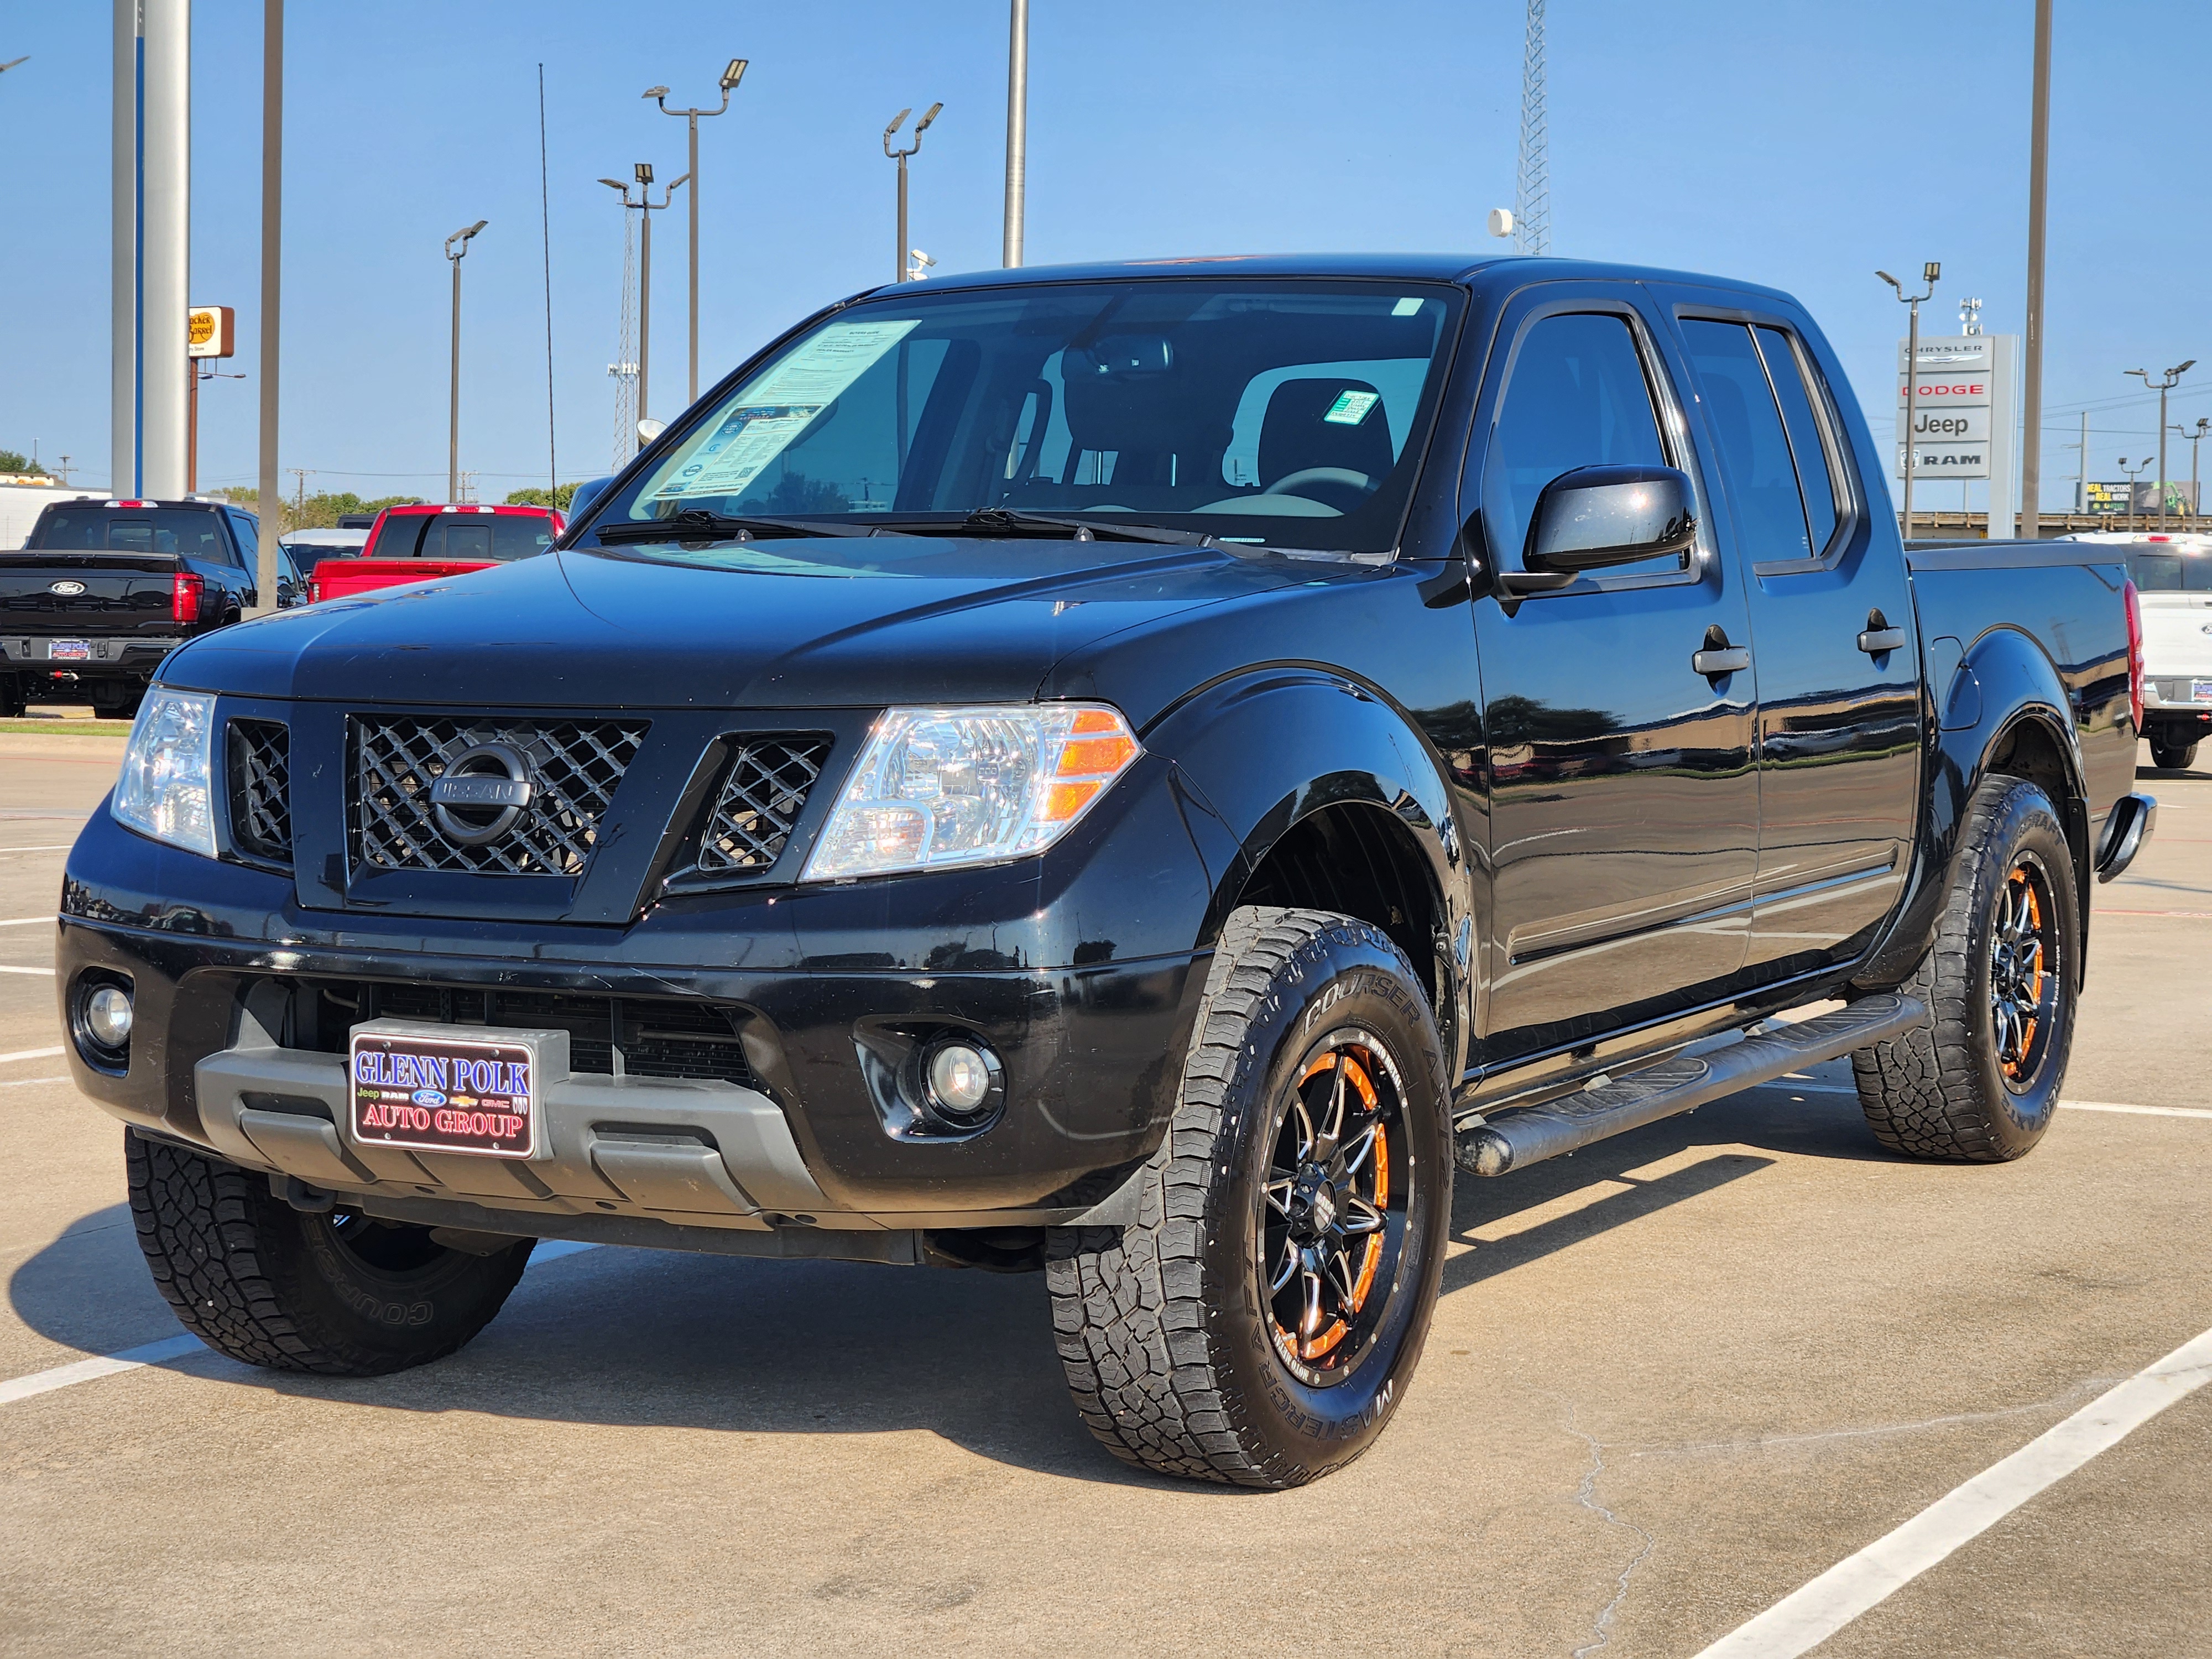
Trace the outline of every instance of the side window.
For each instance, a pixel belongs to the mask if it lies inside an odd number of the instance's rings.
[[[1753,562],[1810,558],[1815,551],[1783,419],[1749,325],[1735,322],[1686,319],[1681,325],[1736,510],[1744,558]]]
[[[1517,562],[1538,498],[1552,480],[1576,468],[1609,464],[1668,465],[1652,397],[1635,338],[1627,319],[1615,313],[1571,313],[1543,318],[1524,333],[1497,411],[1485,464],[1482,514],[1494,556]],[[1607,570],[1606,576],[1668,574],[1686,568],[1686,556],[1671,556]]]
[[[1816,553],[1826,550],[1850,499],[1836,475],[1831,448],[1823,440],[1822,422],[1815,413],[1814,391],[1802,350],[1784,329],[1761,324],[1755,332],[1784,419],[1795,461]]]
[[[245,563],[249,570],[258,568],[258,532],[255,520],[243,514],[232,513],[228,515]]]

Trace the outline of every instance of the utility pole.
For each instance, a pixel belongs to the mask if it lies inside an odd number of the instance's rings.
[[[2133,530],[2140,527],[2136,523],[2136,481],[2141,472],[2151,465],[2149,458],[2142,459],[2131,468],[2126,457],[2118,457],[2117,465],[2126,475],[2129,483],[2129,529]]]
[[[664,102],[670,88],[662,85],[648,90],[642,96],[654,99],[663,113],[689,119],[689,178],[691,193],[688,200],[689,228],[689,301],[690,319],[689,371],[687,404],[698,398],[699,319],[699,257],[700,231],[698,121],[702,116],[710,118],[726,112],[732,92],[738,88],[750,60],[732,58],[720,76],[721,103],[715,109],[691,108],[671,111]]]
[[[260,244],[258,504],[262,516],[258,532],[255,613],[274,612],[278,590],[278,538],[275,525],[280,514],[281,487],[278,440],[280,338],[281,204],[283,56],[283,0],[264,0]]]
[[[1027,84],[1029,27],[1029,0],[1011,0],[1007,126],[1002,265],[1007,269],[1021,267],[1024,255]]]
[[[920,150],[923,134],[944,106],[941,101],[933,105],[910,131],[911,143],[904,148],[894,148],[891,138],[911,112],[911,106],[901,110],[884,130],[882,144],[886,156],[897,161],[895,283],[908,281],[908,160]]]
[[[2081,415],[2080,439],[2077,446],[2079,470],[2075,511],[2082,514],[2087,514],[2087,453],[2088,446],[2088,415],[2086,410]]]
[[[655,204],[649,200],[654,170],[649,162],[634,163],[633,174],[639,189],[639,200],[630,202],[627,185],[620,181],[603,178],[598,181],[621,192],[625,208],[635,207],[642,213],[640,245],[640,307],[636,380],[638,422],[651,419],[648,399],[649,375],[650,262],[651,212],[664,210],[671,204],[674,190],[688,183],[689,173],[665,186],[663,202]]]
[[[2036,0],[2032,95],[2027,277],[2023,374],[2023,425],[2021,466],[2022,496],[2020,536],[2024,538],[2039,538],[2040,431],[2044,327],[2048,131],[2052,0]]]
[[[1925,262],[1923,273],[1925,292],[1909,296],[1897,279],[1885,271],[1876,270],[1877,276],[1893,288],[1899,300],[1910,307],[1905,385],[1906,414],[1904,456],[1902,539],[1909,541],[1912,536],[1914,483],[1917,441],[1917,306],[1931,297],[1940,276],[1940,262]]]
[[[2141,369],[2125,371],[2127,374],[2142,379],[2148,388],[2158,392],[2160,403],[2157,488],[2159,497],[2159,515],[2160,529],[2164,529],[2168,516],[2166,487],[2167,398],[2172,388],[2197,360],[2192,359],[2163,371],[2161,378],[2154,383],[2147,371]]]
[[[446,238],[444,252],[452,267],[450,402],[449,410],[449,474],[447,501],[459,501],[458,429],[459,399],[461,266],[473,237],[483,228],[489,221],[480,220]]]

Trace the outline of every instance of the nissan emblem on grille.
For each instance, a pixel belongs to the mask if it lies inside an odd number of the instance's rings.
[[[353,717],[353,823],[361,863],[384,869],[578,877],[583,872],[617,787],[649,730],[647,720],[510,722],[464,716],[359,716]]]

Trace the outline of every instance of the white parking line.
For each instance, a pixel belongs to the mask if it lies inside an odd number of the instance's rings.
[[[62,1054],[65,1051],[60,1045],[51,1047],[0,1054],[0,1063],[6,1063],[52,1057]]]
[[[52,925],[58,920],[54,915],[37,917],[0,920],[0,927],[8,927],[34,925]]]
[[[56,971],[53,968],[11,966],[0,964],[0,973],[6,973],[31,975],[53,976]]]
[[[1907,1522],[1702,1651],[1697,1659],[1794,1659],[1812,1649],[2028,1501],[2212,1379],[2212,1331],[2208,1331],[2128,1379]]]
[[[46,844],[20,847],[0,847],[0,854],[32,852],[40,852],[58,850],[70,850],[75,843],[66,844]]]
[[[184,1334],[108,1355],[90,1358],[0,1382],[0,1406],[90,1381],[209,1351],[197,1336]],[[532,1253],[531,1268],[599,1246],[580,1241],[542,1241]]]
[[[70,1080],[67,1076],[56,1075],[31,1078],[0,1079],[0,1090],[8,1087],[67,1082]]]

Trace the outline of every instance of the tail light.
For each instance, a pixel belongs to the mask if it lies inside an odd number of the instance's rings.
[[[312,576],[308,580],[309,603],[320,603],[323,598],[319,579]]]
[[[200,619],[205,580],[197,574],[181,572],[173,575],[172,592],[172,619],[178,623],[197,623]]]
[[[2124,599],[2127,623],[2130,708],[2136,735],[2141,736],[2144,720],[2144,656],[2143,631],[2138,592],[2132,580],[2124,582]]]

